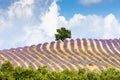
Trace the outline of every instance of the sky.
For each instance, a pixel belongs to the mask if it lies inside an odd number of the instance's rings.
[[[64,27],[70,30],[71,30],[72,35],[72,39],[78,39],[76,38],[83,39],[81,38],[92,39],[112,39],[116,38],[119,39],[120,33],[120,4],[120,0],[0,0],[0,50],[14,48],[27,46],[36,45],[40,43],[50,42],[55,41],[55,37],[54,34],[56,33],[56,29],[61,28],[59,27]]]

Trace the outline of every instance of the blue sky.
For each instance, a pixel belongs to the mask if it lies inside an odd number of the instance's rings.
[[[34,45],[41,43],[54,41],[55,40],[54,35],[56,33],[56,29],[61,27],[63,26],[71,30],[73,39],[80,38],[80,39],[84,38],[89,39],[89,38],[94,39],[110,39],[119,38],[120,32],[120,5],[120,0],[0,0],[0,50],[5,49],[20,47]]]
[[[120,1],[118,0],[112,0],[114,1],[110,0],[99,0],[102,2],[96,3],[89,3],[85,5],[85,4],[79,2],[77,2],[81,0],[74,0],[76,1],[70,0],[60,0],[62,1],[58,1],[57,3],[60,7],[60,11],[59,9],[60,15],[64,16],[68,19],[70,19],[74,14],[79,13],[85,15],[90,15],[91,14],[92,15],[93,14],[105,16],[109,14],[110,13],[112,13],[116,15],[117,16],[119,16],[120,11],[119,7],[120,9]],[[90,1],[98,1],[96,0],[84,0],[89,2]]]

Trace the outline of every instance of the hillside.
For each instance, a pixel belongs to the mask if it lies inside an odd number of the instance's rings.
[[[29,65],[35,68],[36,69],[39,67],[37,66],[42,66],[46,65],[47,66],[49,70],[55,70],[60,71],[64,69],[75,70],[77,70],[81,68],[85,68],[87,70],[94,71],[98,70],[97,71],[103,70],[107,68],[113,67],[117,69],[120,69],[120,40],[118,39],[108,39],[110,40],[105,39],[101,40],[103,39],[96,40],[98,39],[74,39],[76,40],[70,39],[72,40],[65,40],[64,42],[60,41],[35,45],[22,47],[18,48],[7,49],[3,50],[0,51],[0,64],[1,66],[3,62],[7,61],[7,60],[12,62],[14,65],[15,66],[19,66],[28,67]]]

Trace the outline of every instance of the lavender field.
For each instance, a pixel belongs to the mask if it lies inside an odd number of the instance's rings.
[[[54,41],[50,43],[45,43],[36,45],[21,47],[17,48],[5,49],[0,51],[0,65],[1,65],[6,61],[10,61],[12,62],[14,66],[21,66],[26,68],[30,66],[31,66],[36,69],[40,66],[47,66],[49,70],[54,70],[61,71],[65,69],[72,70],[77,70],[83,68],[87,70],[94,71],[100,71],[109,68],[113,67],[117,69],[120,69],[120,40],[118,39],[108,39],[110,40],[104,39],[74,39],[76,40],[72,39],[71,40],[59,41]]]

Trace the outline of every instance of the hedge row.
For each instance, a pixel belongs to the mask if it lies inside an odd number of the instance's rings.
[[[99,72],[85,71],[87,70],[81,69],[80,69],[77,71],[64,70],[60,72],[56,71],[51,71],[46,68],[48,67],[40,67],[36,70],[31,67],[27,68],[19,67],[13,67],[13,65],[9,62],[5,62],[0,68],[0,80],[120,80],[120,71],[117,70],[112,68]]]

